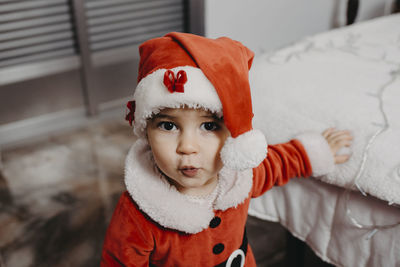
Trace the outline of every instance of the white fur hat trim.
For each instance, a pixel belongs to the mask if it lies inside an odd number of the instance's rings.
[[[170,93],[163,82],[164,76],[167,69],[159,69],[143,78],[138,84],[133,97],[136,105],[134,127],[134,131],[137,136],[143,137],[146,126],[146,120],[164,108],[178,108],[184,106],[191,108],[203,108],[217,114],[217,116],[222,117],[222,104],[214,87],[199,68],[188,66],[184,66],[171,69],[176,76],[181,69],[186,72],[188,79],[184,86],[184,93],[176,92]]]

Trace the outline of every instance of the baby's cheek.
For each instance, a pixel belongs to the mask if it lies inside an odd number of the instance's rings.
[[[217,172],[218,172],[222,169],[223,165],[223,164],[219,156],[218,157],[215,161],[214,167],[216,171]]]
[[[167,143],[163,144],[162,142],[159,142],[159,139],[152,139],[149,143],[153,157],[158,167],[161,169],[166,165],[168,164],[168,160],[171,156],[169,150],[170,150]]]
[[[220,146],[214,153],[214,155],[213,159],[215,168],[220,169],[224,166],[223,165],[220,154],[221,148]]]

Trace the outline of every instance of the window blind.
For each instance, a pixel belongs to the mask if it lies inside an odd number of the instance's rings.
[[[2,0],[0,3],[0,68],[26,63],[58,58],[77,54],[76,43],[73,27],[71,10],[70,5],[68,0],[32,0],[6,1]]]
[[[172,31],[184,31],[184,9],[183,0],[144,0],[140,1],[136,0],[86,0],[85,4],[89,37],[90,50],[94,52],[104,50],[108,50],[116,48],[138,44],[148,39],[160,36]]]

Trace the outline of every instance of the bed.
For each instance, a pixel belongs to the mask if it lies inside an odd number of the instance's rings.
[[[265,220],[278,221],[297,237],[305,242],[324,260],[338,266],[400,266],[400,80],[400,14],[379,18],[338,29],[307,38],[280,50],[256,56],[250,76],[254,106],[254,127],[263,130],[270,144],[288,141],[298,133],[311,130],[320,132],[329,127],[350,130],[355,138],[350,152],[345,149],[340,153],[352,153],[351,159],[345,164],[337,165],[334,171],[328,175],[306,179],[294,179],[285,187],[276,187],[263,196],[253,200],[250,207],[249,214]]]

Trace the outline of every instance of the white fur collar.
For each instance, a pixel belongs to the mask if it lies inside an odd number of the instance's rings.
[[[157,170],[152,159],[150,149],[146,141],[141,138],[131,147],[125,162],[125,183],[129,193],[142,211],[159,224],[165,227],[193,234],[208,228],[209,223],[214,216],[213,209],[218,210],[225,210],[243,203],[248,196],[252,186],[252,169],[236,172],[223,167],[219,174],[219,185],[218,194],[214,202],[212,207],[206,204],[195,203],[187,200],[186,196],[177,191],[175,187],[169,184],[166,180]]]

